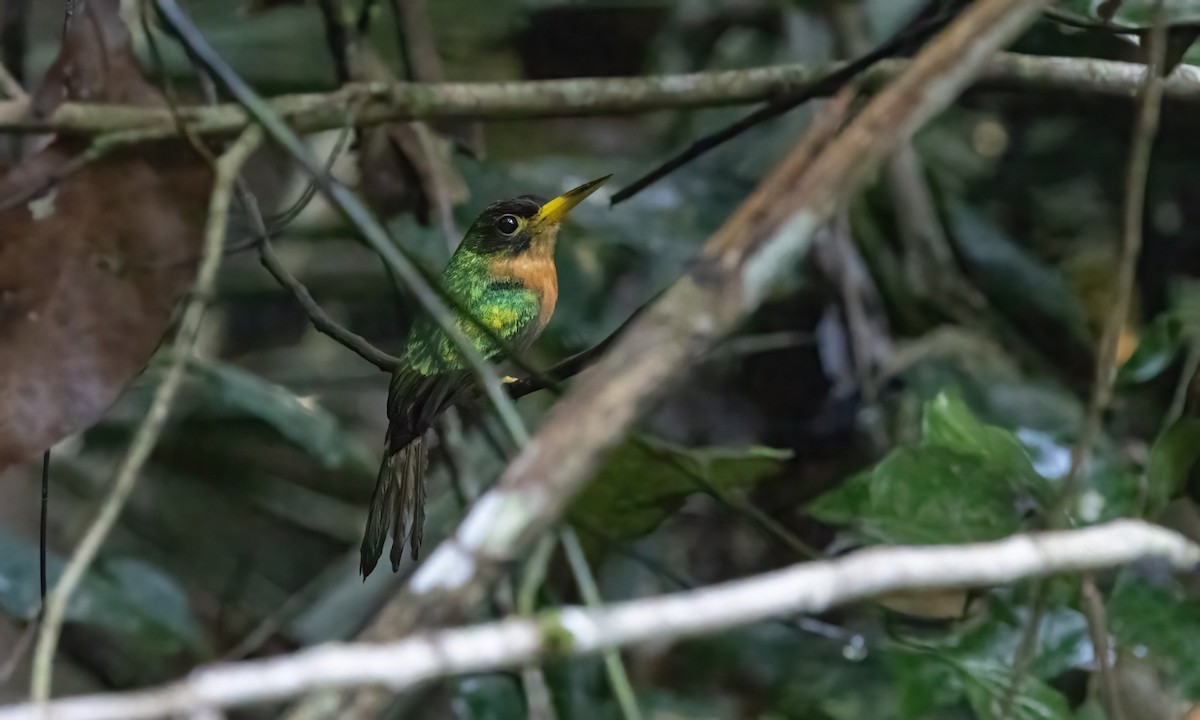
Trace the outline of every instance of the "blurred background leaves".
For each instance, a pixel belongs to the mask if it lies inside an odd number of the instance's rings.
[[[850,205],[840,226],[856,259],[834,238],[828,256],[798,265],[743,328],[697,365],[614,454],[570,511],[608,601],[726,580],[872,544],[984,541],[1038,525],[1063,483],[1078,436],[1115,269],[1132,104],[1114,97],[1031,91],[970,93],[916,136],[917,182],[927,189],[932,210],[918,228],[887,173]],[[383,437],[386,378],[320,334],[249,253],[232,252],[182,399],[131,504],[71,610],[55,688],[62,691],[143,686],[212,659],[263,655],[354,635],[397,588],[412,565],[359,582],[355,557]],[[668,647],[637,648],[624,654],[642,710],[653,718],[998,718],[1023,629],[1033,615],[1027,586],[880,598],[811,618],[786,618]],[[1195,473],[1197,326],[1197,143],[1190,105],[1168,103],[1152,170],[1136,303],[1118,348],[1119,390],[1070,515],[1077,525],[1130,515],[1155,519],[1200,539]],[[428,2],[434,36],[448,81],[701,71],[831,59],[842,44],[833,1],[564,1]],[[802,131],[812,112],[806,107],[755,129],[610,210],[601,201],[580,207],[559,243],[561,301],[548,331],[526,359],[541,366],[595,344],[681,273],[707,238]],[[449,214],[459,230],[491,199],[526,193],[549,195],[608,172],[627,182],[702,134],[744,115],[740,107],[628,117],[488,123],[481,155],[445,153],[465,189]],[[1123,692],[1181,718],[1200,693],[1196,581],[1141,566],[1096,578],[1106,596]],[[378,262],[319,197],[277,239],[278,254],[336,319],[391,351],[400,347],[413,310]],[[185,3],[226,58],[263,93],[330,90],[337,76],[315,3],[197,0]],[[1012,709],[1021,718],[1096,717],[1096,666],[1074,582],[1051,583],[1031,670]],[[51,576],[79,536],[148,402],[162,356],[99,425],[54,448]],[[442,537],[503,464],[497,429],[481,407],[466,407],[445,422],[432,456],[428,545]],[[12,470],[0,485],[0,671],[36,612],[37,466]],[[406,710],[408,717],[523,718],[527,710],[516,675],[470,676],[429,689]],[[547,667],[551,695],[561,718],[619,718],[599,660],[582,659]],[[1039,22],[1014,48],[1022,52],[1133,59],[1135,43],[1046,21]],[[447,258],[446,217],[407,206],[388,219],[396,239],[434,270]],[[275,151],[264,151],[248,174],[267,211],[280,212],[301,193],[305,180]],[[390,3],[374,2],[370,11],[372,50],[397,78],[408,77]],[[60,14],[54,3],[35,3],[29,64],[36,77],[56,53]],[[857,4],[874,39],[889,34],[920,3],[876,0]],[[166,74],[187,101],[199,98],[185,55],[160,34]],[[539,603],[579,602],[562,558],[553,557]],[[349,183],[372,182],[360,169],[364,143],[339,157],[333,171]],[[1125,0],[1110,22],[1140,28],[1150,3]],[[1093,23],[1108,22],[1098,3],[1064,0],[1059,7]],[[521,400],[520,411],[535,426],[554,395],[546,391]],[[1,700],[20,698],[27,683],[20,665],[0,686]],[[1194,3],[1167,3],[1172,22],[1196,23]],[[339,137],[336,131],[311,137],[316,152],[329,156]],[[932,235],[945,245],[940,255],[913,240]],[[148,68],[154,61],[143,37],[137,49]],[[835,267],[862,268],[850,283]],[[876,313],[865,324],[855,301]]]

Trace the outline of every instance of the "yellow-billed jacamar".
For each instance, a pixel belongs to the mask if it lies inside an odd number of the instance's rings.
[[[528,347],[544,329],[555,308],[558,292],[554,252],[560,224],[571,210],[607,180],[607,176],[581,185],[547,202],[529,194],[489,205],[475,220],[439,278],[442,286],[461,306],[455,312],[457,326],[485,359],[494,359],[501,351],[492,334],[517,352]],[[421,316],[414,324],[401,357],[402,365],[391,378],[387,408],[389,423],[383,459],[371,501],[359,566],[364,578],[375,568],[389,533],[393,539],[390,559],[394,570],[398,569],[407,536],[414,559],[421,544],[424,520],[426,452],[422,440],[436,418],[470,387],[471,374],[453,339],[428,316]]]

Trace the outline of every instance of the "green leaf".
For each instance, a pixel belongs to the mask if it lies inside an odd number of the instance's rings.
[[[1012,675],[1011,664],[994,659],[980,660],[956,661],[967,699],[980,720],[1001,720],[1004,699],[1011,685]],[[1061,720],[1073,717],[1066,699],[1062,694],[1036,677],[1024,677],[1020,691],[1013,701],[1012,712],[1008,717],[1017,720]]]
[[[985,456],[959,452],[940,446],[903,448],[893,452],[872,472],[868,506],[861,509],[859,526],[867,536],[888,544],[962,543],[998,539],[1020,530],[1016,496],[1007,472],[994,466]]]
[[[1126,28],[1147,28],[1152,25],[1155,11],[1156,0],[1060,0],[1058,6],[1064,10],[1097,23],[1113,25]],[[1183,24],[1200,22],[1200,0],[1167,0],[1163,3],[1165,20],[1169,24]]]
[[[970,542],[1002,538],[1021,529],[1020,503],[1030,495],[1040,500],[1050,497],[1050,486],[1036,473],[1021,443],[1007,430],[981,423],[955,393],[941,393],[926,404],[922,424],[922,440],[920,446],[895,449],[870,471],[855,476],[836,489],[821,496],[808,508],[817,519],[836,524],[849,524],[870,541],[890,544]]]
[[[311,452],[327,468],[341,467],[352,456],[351,439],[342,431],[338,419],[315,403],[301,398],[287,389],[228,363],[205,359],[193,358],[188,361],[190,376],[199,383],[200,411],[218,416],[232,414],[254,417],[264,422],[299,447]]]
[[[497,675],[486,675],[460,678],[452,683],[456,711],[454,716],[463,720],[521,720],[527,716],[525,704],[519,685],[514,678]]]
[[[951,663],[939,654],[898,645],[886,649],[884,653],[889,675],[897,688],[896,717],[900,720],[922,720],[931,716],[938,717],[934,710],[953,707],[961,701],[963,692],[959,678]]]
[[[1169,502],[1183,490],[1192,469],[1200,457],[1200,419],[1188,417],[1177,421],[1156,439],[1150,451],[1146,473],[1147,478],[1145,515],[1153,517],[1163,510]]]
[[[737,492],[753,486],[763,478],[776,472],[791,453],[762,447],[713,447],[690,449],[642,437],[628,440],[613,452],[594,481],[584,490],[571,507],[569,518],[586,530],[602,534],[605,540],[616,542],[633,539],[650,533],[681,507],[688,496],[702,490],[698,477],[722,493]]]
[[[1127,571],[1121,578],[1108,603],[1108,611],[1111,629],[1121,649],[1145,653],[1146,658],[1168,672],[1172,680],[1189,699],[1200,700],[1200,644],[1196,640],[1200,635],[1200,603],[1178,586],[1157,587]]]
[[[123,641],[148,657],[161,659],[183,652],[204,656],[205,647],[201,632],[182,590],[173,580],[154,567],[132,559],[115,559],[98,562],[84,579],[68,607],[66,620],[95,626]],[[40,610],[38,556],[38,546],[0,530],[0,609],[18,619],[29,621],[36,618]],[[52,586],[61,574],[65,562],[58,556],[50,553],[47,558],[49,582]]]
[[[975,416],[960,395],[956,391],[941,392],[926,405],[922,426],[922,438],[925,445],[939,445],[965,453],[978,455],[1011,475],[1013,481],[1037,495],[1039,500],[1044,502],[1051,499],[1052,491],[1047,482],[1036,472],[1024,445],[1015,434],[1004,428],[984,424]]]

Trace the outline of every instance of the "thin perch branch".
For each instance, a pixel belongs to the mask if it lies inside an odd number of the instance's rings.
[[[390,644],[329,644],[272,659],[210,666],[191,673],[186,679],[156,689],[61,699],[45,706],[26,704],[0,709],[0,720],[140,720],[175,715],[201,708],[216,710],[285,699],[313,690],[376,684],[398,691],[438,678],[526,665],[556,657],[589,654],[637,643],[670,641],[724,630],[767,619],[799,613],[816,613],[883,594],[931,588],[969,588],[993,586],[1049,574],[1106,569],[1150,557],[1162,558],[1177,570],[1191,570],[1200,560],[1200,548],[1176,532],[1141,521],[1122,520],[1085,529],[1013,536],[1000,541],[956,546],[895,547],[864,550],[835,560],[800,564],[765,574],[696,590],[613,604],[595,609],[571,607],[464,628],[424,633]]]
[[[344,327],[331,318],[313,297],[307,287],[300,282],[286,267],[275,252],[270,239],[264,236],[259,239],[259,251],[262,264],[282,286],[292,292],[298,302],[305,310],[312,324],[317,330],[333,339],[379,369],[385,372],[394,372],[401,364],[400,359],[376,347],[365,338]]]
[[[242,166],[261,141],[262,132],[254,125],[218,160],[209,209],[202,258],[189,302],[183,314],[175,340],[171,363],[156,390],[148,412],[138,429],[117,474],[116,479],[97,516],[68,563],[47,602],[34,656],[31,695],[36,703],[49,699],[54,655],[69,602],[118,518],[163,430],[176,394],[183,380],[186,359],[192,355],[223,254],[230,203],[235,183]]]
[[[729,71],[628,78],[592,78],[486,83],[395,83],[349,84],[333,92],[284,95],[270,100],[270,110],[302,134],[344,127],[346,107],[363,104],[355,122],[365,126],[393,121],[450,118],[501,120],[619,115],[659,111],[752,104],[767,101],[812,82],[840,68],[841,64],[793,64]],[[973,87],[983,90],[1034,90],[1134,97],[1138,91],[1144,66],[1134,63],[1067,57],[1047,57],[1000,53],[982,67]],[[67,102],[45,117],[33,114],[27,100],[0,101],[0,131],[15,133],[60,132],[89,135],[134,130],[144,131],[133,139],[148,142],[177,132],[169,109]],[[250,124],[252,115],[238,103],[177,108],[193,134],[235,134]],[[1192,102],[1200,101],[1200,71],[1183,65],[1164,84],[1165,99]],[[911,62],[907,60],[884,60],[861,76],[865,88],[878,88],[902,74]]]

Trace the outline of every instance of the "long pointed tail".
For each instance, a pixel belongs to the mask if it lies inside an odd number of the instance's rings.
[[[422,437],[418,436],[398,451],[386,448],[369,509],[366,529],[360,552],[360,568],[364,579],[373,571],[381,555],[388,535],[392,535],[393,541],[390,556],[393,571],[397,570],[402,559],[406,540],[410,543],[412,559],[417,559],[422,540],[425,515],[427,457]],[[413,525],[408,529],[410,515]]]

